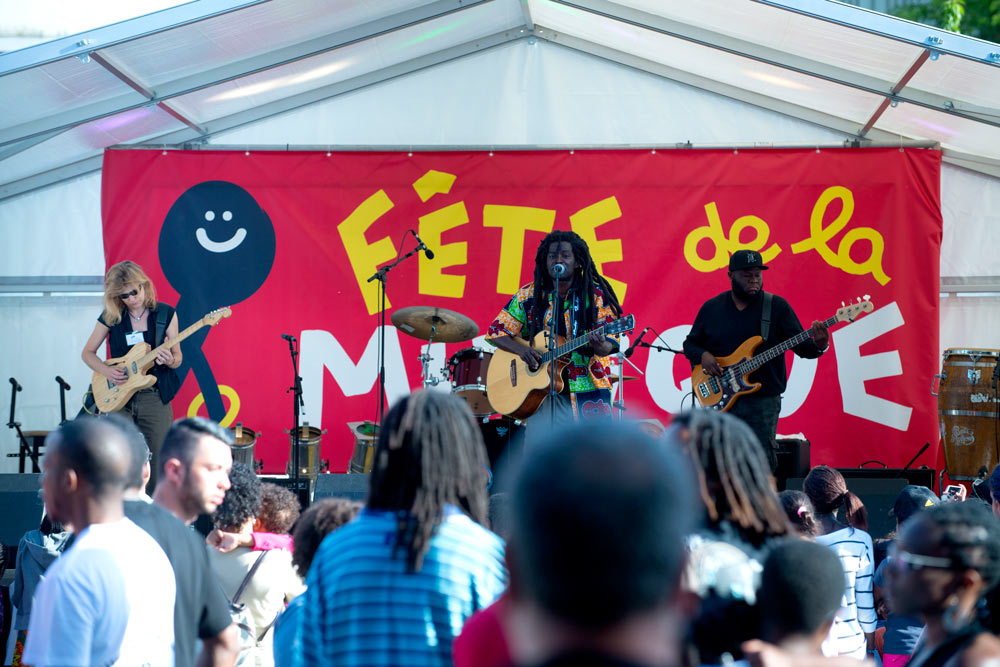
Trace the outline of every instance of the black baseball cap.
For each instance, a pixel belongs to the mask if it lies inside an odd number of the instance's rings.
[[[907,485],[902,489],[889,512],[889,517],[894,517],[901,523],[914,514],[928,507],[933,506],[939,503],[938,497],[927,487],[916,485]]]
[[[758,268],[766,271],[769,267],[765,266],[761,254],[757,251],[745,249],[734,251],[729,262],[729,271],[733,271]]]

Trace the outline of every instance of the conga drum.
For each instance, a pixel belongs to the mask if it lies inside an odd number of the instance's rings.
[[[323,435],[327,432],[305,424],[299,427],[299,476],[315,480],[321,469],[320,456],[320,443]],[[295,442],[294,433],[286,431],[289,435],[290,445],[289,461],[286,466],[286,473],[291,477],[294,473],[294,466]]]
[[[252,429],[244,426],[241,422],[237,422],[230,430],[234,432],[234,441],[231,447],[233,461],[242,463],[256,471],[255,450],[255,443],[260,434]]]
[[[994,388],[994,374],[1000,354],[1000,349],[948,349],[944,351],[942,373],[935,378],[941,379],[938,397],[940,432],[948,476],[953,480],[975,480],[983,466],[990,472],[998,462],[996,452],[998,405],[997,392]]]

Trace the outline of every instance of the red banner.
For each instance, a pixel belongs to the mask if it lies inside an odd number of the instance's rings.
[[[937,368],[939,253],[942,233],[938,150],[896,149],[459,152],[279,152],[118,150],[105,153],[102,203],[106,262],[134,259],[146,269],[164,302],[177,305],[182,329],[213,308],[232,306],[233,317],[183,343],[185,384],[173,404],[176,417],[196,413],[261,431],[256,450],[268,472],[285,471],[292,420],[292,364],[283,333],[300,340],[304,420],[327,431],[321,451],[333,472],[346,470],[354,442],[346,423],[374,418],[376,406],[377,283],[366,279],[416,244],[402,235],[413,228],[436,255],[408,258],[387,275],[388,313],[409,306],[440,306],[474,319],[481,334],[518,286],[531,281],[536,247],[545,233],[570,228],[585,238],[601,273],[608,277],[638,329],[649,325],[660,334],[659,344],[679,349],[699,307],[707,298],[728,289],[727,258],[738,247],[760,250],[770,266],[764,288],[786,297],[804,323],[831,317],[843,302],[869,296],[876,309],[853,322],[832,327],[832,350],[817,361],[789,358],[790,377],[778,433],[803,433],[812,443],[812,462],[852,468],[871,458],[899,468],[927,441],[933,445],[916,464],[938,462],[936,402],[927,389]],[[640,348],[631,359],[646,375],[624,385],[628,414],[667,421],[690,401],[690,366],[682,356]],[[386,330],[386,385],[390,400],[421,385],[421,342],[390,325]],[[485,348],[480,339],[432,346],[431,374],[441,379],[448,358],[466,348]]]

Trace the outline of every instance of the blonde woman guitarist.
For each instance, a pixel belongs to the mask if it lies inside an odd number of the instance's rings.
[[[104,308],[81,354],[83,361],[93,370],[117,385],[126,382],[127,376],[122,369],[106,365],[95,353],[107,339],[109,347],[109,359],[125,356],[134,345],[145,342],[152,348],[177,337],[179,325],[174,308],[166,304],[157,302],[155,288],[140,266],[132,261],[122,261],[110,267],[105,278]],[[151,491],[155,486],[159,465],[159,451],[164,438],[174,419],[170,403],[181,385],[175,369],[183,363],[180,344],[160,349],[150,373],[156,377],[156,383],[151,387],[138,391],[125,405],[121,412],[133,420],[145,437],[152,455],[151,464],[152,475],[148,487]]]

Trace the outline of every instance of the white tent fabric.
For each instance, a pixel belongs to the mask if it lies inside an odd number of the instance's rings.
[[[210,143],[229,146],[431,146],[670,145],[691,142],[694,146],[733,145],[837,145],[853,136],[850,131],[789,115],[787,107],[767,108],[762,97],[743,101],[588,53],[563,41],[530,37],[512,41],[394,77],[210,137]],[[50,429],[58,420],[58,391],[53,378],[61,374],[74,388],[67,400],[69,413],[75,414],[90,374],[78,357],[100,308],[100,284],[92,284],[90,295],[60,296],[43,284],[65,282],[62,277],[89,277],[93,283],[104,271],[100,210],[100,173],[94,172],[0,201],[0,323],[1,375],[17,377],[24,386],[16,416],[25,429]],[[1000,296],[955,297],[964,282],[970,292],[1000,285],[1000,212],[1000,178],[945,163],[941,178],[944,227],[941,268],[949,294],[941,301],[941,347],[1000,347]],[[0,430],[0,453],[16,451],[12,430]],[[24,280],[47,293],[42,297],[23,293]],[[15,471],[15,459],[0,457],[0,472]]]

